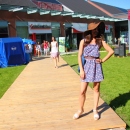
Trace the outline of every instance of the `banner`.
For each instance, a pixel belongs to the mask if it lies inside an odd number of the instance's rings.
[[[110,25],[105,25],[105,33],[110,33]]]
[[[56,3],[46,2],[42,1],[32,0],[38,7],[44,9],[48,10],[52,10],[63,11],[62,6],[59,2],[53,0],[53,2],[54,2]]]
[[[40,34],[47,33],[51,33],[52,32],[51,29],[51,22],[28,22],[28,26],[29,34],[34,34],[32,33]]]
[[[59,37],[59,52],[65,52],[65,37]]]

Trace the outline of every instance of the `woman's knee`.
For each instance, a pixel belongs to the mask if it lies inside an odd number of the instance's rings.
[[[88,85],[88,83],[82,82],[81,81],[81,86],[80,95],[83,96],[84,95],[85,97],[87,89]]]
[[[97,93],[101,90],[100,89],[96,87],[95,89],[94,87],[94,92],[98,92]]]
[[[80,96],[85,96],[86,95],[86,91],[84,90],[85,91],[80,91]]]
[[[99,92],[100,90],[100,83],[94,83],[94,87],[93,87],[95,92]]]

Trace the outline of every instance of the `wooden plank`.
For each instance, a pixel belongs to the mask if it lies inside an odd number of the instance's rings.
[[[78,75],[67,64],[67,63],[60,58],[59,69],[54,68],[53,62],[48,58],[43,59],[34,61],[29,63],[22,73],[19,76],[16,80],[11,86],[5,94],[0,101],[0,130],[59,130],[98,130],[112,128],[118,128],[120,127],[125,128],[126,126],[125,122],[100,98],[99,103],[99,113],[101,117],[99,121],[94,121],[93,116],[92,110],[93,106],[93,90],[89,87],[88,87],[86,100],[85,105],[85,111],[81,117],[77,121],[72,119],[73,114],[77,111],[78,107],[78,97],[80,86],[80,80]]]

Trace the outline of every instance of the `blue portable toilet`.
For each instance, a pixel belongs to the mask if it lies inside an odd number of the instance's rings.
[[[0,68],[3,68],[8,66],[12,66],[21,65],[26,63],[25,56],[25,50],[23,42],[21,38],[17,37],[13,37],[11,38],[0,38]]]

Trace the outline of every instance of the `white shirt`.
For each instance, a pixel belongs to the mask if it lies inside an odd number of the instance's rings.
[[[56,53],[54,52],[58,52],[58,47],[56,46],[57,42],[58,41],[53,41],[55,42],[51,42],[51,52]]]
[[[30,44],[28,44],[29,48],[29,52],[31,53],[32,51],[32,45]]]
[[[37,45],[36,48],[38,51],[41,51],[41,46],[39,45]]]

